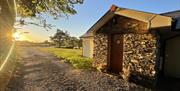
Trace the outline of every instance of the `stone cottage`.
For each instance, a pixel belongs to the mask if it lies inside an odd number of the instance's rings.
[[[180,38],[180,11],[175,11],[161,14],[157,14],[145,12],[129,9],[124,8],[120,8],[114,5],[112,5],[110,9],[81,37],[83,41],[83,56],[89,57],[93,58],[93,66],[103,71],[119,74],[124,78],[128,79],[139,80],[144,80],[148,82],[146,83],[154,84],[159,76],[165,76],[176,77],[180,78],[180,56],[178,56],[180,53]]]

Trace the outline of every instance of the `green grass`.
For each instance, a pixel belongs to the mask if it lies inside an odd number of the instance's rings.
[[[72,64],[73,67],[81,69],[88,69],[92,68],[92,59],[88,58],[82,57],[82,50],[78,49],[72,49],[58,48],[39,48],[42,50],[52,53],[59,58],[63,58],[67,60],[70,64]]]

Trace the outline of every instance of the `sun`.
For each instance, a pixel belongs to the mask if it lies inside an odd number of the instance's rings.
[[[15,32],[14,34],[13,32],[13,38],[16,40],[20,40],[21,38],[21,34],[19,32]]]
[[[19,41],[31,41],[30,37],[27,35],[26,34],[30,33],[28,32],[20,32],[18,31],[14,33],[13,33],[12,37],[13,35],[14,40]]]

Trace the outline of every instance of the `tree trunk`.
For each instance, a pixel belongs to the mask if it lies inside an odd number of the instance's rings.
[[[0,67],[1,65],[4,61],[5,57],[6,57],[12,43],[12,31],[15,20],[16,13],[15,10],[15,4],[14,0],[0,0],[0,9],[1,7],[0,12],[0,64],[1,62]],[[0,75],[1,75],[0,82],[1,83],[3,84],[0,84],[0,90],[3,91],[4,91],[6,85],[7,85],[10,74],[11,73],[9,73],[12,67],[13,67],[12,63],[10,68],[8,65],[13,61],[9,61],[9,59],[6,64],[6,65],[5,69],[4,67],[2,72],[2,69]]]
[[[14,0],[0,0],[0,5],[1,9],[0,14],[0,41],[4,41],[2,40],[7,41],[5,40],[9,41],[12,40],[12,31],[15,20],[16,13],[14,12],[16,12],[15,9],[15,4]],[[0,46],[2,46],[2,42],[0,42]]]
[[[11,42],[12,38],[12,31],[15,20],[16,13],[15,8],[15,1],[13,0],[0,0],[0,8],[1,6],[0,15],[0,46],[2,50],[2,46],[6,46],[6,43]]]

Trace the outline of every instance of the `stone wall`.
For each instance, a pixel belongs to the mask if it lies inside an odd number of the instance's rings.
[[[108,49],[108,38],[107,34],[101,33],[97,33],[94,37],[94,50],[93,59],[94,59],[93,63],[93,67],[95,67],[100,70],[105,70],[103,69],[107,68],[107,63]]]
[[[156,54],[157,46],[156,42],[156,37],[149,33],[150,34],[124,34],[124,45],[123,50],[124,48],[123,57],[123,70],[125,70],[129,69],[129,75],[139,76],[140,77],[152,80],[154,80],[156,71],[155,70]]]
[[[112,19],[112,21],[111,21],[109,25],[109,29],[107,29],[109,32],[114,33],[121,33],[125,34],[130,33],[135,33],[142,34],[147,33],[149,32],[147,28],[148,28],[148,24],[145,22],[140,21],[133,19],[121,16],[117,16],[115,19],[116,21],[114,24]]]
[[[156,71],[155,66],[156,66],[157,44],[156,36],[148,31],[147,27],[147,23],[132,19],[120,16],[116,16],[118,17],[115,17],[116,22],[112,19],[100,29],[97,31],[95,36],[94,37],[94,53],[93,57],[94,59],[93,66],[101,70],[108,69],[110,61],[108,56],[109,56],[108,52],[110,47],[107,46],[109,46],[108,41],[109,35],[114,34],[123,34],[124,39],[123,50],[123,72],[121,73],[122,77],[128,80],[131,78],[135,80],[144,80],[143,84],[149,81],[149,82],[153,82],[153,80],[155,80]],[[149,84],[154,84],[152,83],[146,83]]]
[[[155,75],[156,71],[155,70],[156,52],[156,37],[149,33],[150,34],[139,34],[129,33],[131,34],[126,34],[122,35],[124,36],[123,55],[123,70],[127,70],[129,66],[130,68],[130,74],[135,74],[146,77],[146,76],[151,79],[153,79]],[[94,38],[94,52],[93,56],[94,60],[93,62],[93,66],[99,69],[104,69],[107,67],[108,61],[108,35],[103,33],[97,33]]]

